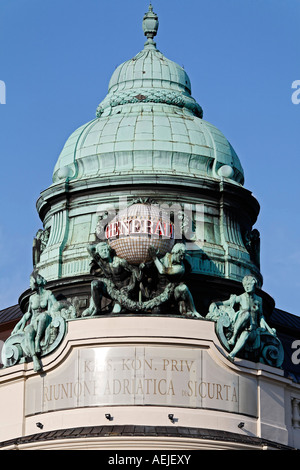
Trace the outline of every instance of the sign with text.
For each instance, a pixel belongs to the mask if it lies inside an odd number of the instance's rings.
[[[93,406],[122,405],[144,405],[173,406],[197,408],[206,408],[257,416],[256,380],[239,375],[215,362],[207,350],[196,348],[147,346],[127,347],[94,347],[74,350],[63,364],[43,377],[37,376],[29,379],[26,384],[26,415],[57,410]]]

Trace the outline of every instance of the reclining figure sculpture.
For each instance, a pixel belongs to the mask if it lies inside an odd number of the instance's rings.
[[[35,269],[30,277],[30,286],[34,293],[30,296],[27,311],[16,325],[11,334],[4,344],[2,351],[2,361],[5,367],[19,363],[32,358],[34,370],[39,371],[42,367],[40,357],[54,350],[61,341],[66,331],[66,319],[76,317],[76,310],[71,304],[67,303],[58,302],[53,294],[50,290],[45,289],[46,281]]]
[[[240,295],[232,294],[228,300],[215,302],[210,305],[206,319],[211,320],[216,322],[216,331],[219,338],[224,347],[229,351],[227,358],[233,362],[237,355],[242,355],[244,358],[264,363],[278,368],[282,365],[284,354],[282,345],[276,334],[276,330],[270,327],[264,318],[262,298],[255,293],[257,281],[253,276],[248,275],[243,278],[242,283],[245,291]]]

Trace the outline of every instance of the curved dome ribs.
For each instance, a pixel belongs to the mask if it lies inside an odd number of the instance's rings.
[[[184,69],[174,62],[166,58],[156,47],[153,37],[158,33],[158,19],[150,4],[149,11],[144,15],[143,28],[147,40],[142,50],[136,56],[117,67],[110,80],[107,95],[98,106],[96,113],[96,122],[91,126],[80,128],[72,134],[65,144],[54,170],[53,179],[54,184],[70,179],[88,178],[92,176],[111,177],[121,173],[131,175],[138,173],[165,174],[171,176],[204,176],[220,179],[226,178],[239,184],[243,184],[244,180],[243,170],[238,157],[230,144],[221,132],[209,123],[203,120],[203,112],[201,107],[191,95],[191,82]],[[140,165],[142,151],[146,156],[146,165]]]

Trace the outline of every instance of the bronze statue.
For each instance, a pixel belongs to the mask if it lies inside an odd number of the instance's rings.
[[[4,344],[2,352],[2,358],[4,366],[13,365],[27,358],[32,358],[34,370],[39,371],[42,367],[40,360],[41,356],[50,352],[58,345],[63,338],[66,330],[65,319],[76,317],[76,309],[68,302],[58,302],[53,293],[49,290],[45,289],[46,281],[35,269],[30,277],[30,286],[34,293],[30,296],[27,311],[16,325],[11,334]]]
[[[35,269],[35,266],[39,263],[40,259],[40,257],[46,246],[48,242],[50,230],[48,229],[44,230],[40,229],[37,232],[35,237],[33,241],[32,254],[33,262],[33,266]]]
[[[113,250],[107,242],[101,242],[97,244],[88,246],[88,250],[92,258],[91,269],[91,274],[98,276],[98,279],[93,280],[91,284],[91,298],[89,307],[83,312],[82,316],[92,316],[101,314],[101,302],[103,297],[114,300],[113,313],[118,313],[122,310],[121,303],[128,297],[128,293],[132,291],[136,285],[136,282],[139,277],[139,272],[137,267],[131,265],[124,259],[120,258],[114,254]]]
[[[52,319],[50,312],[54,307],[56,303],[56,300],[52,292],[45,289],[46,281],[42,276],[35,272],[33,272],[30,278],[30,287],[35,293],[30,296],[28,310],[17,324],[12,332],[14,334],[20,331],[24,331],[25,336],[24,341],[24,346],[33,360],[35,370],[41,369],[38,357],[41,351],[41,340],[44,336],[46,330]],[[26,325],[28,321],[30,321],[28,325]]]
[[[222,343],[230,352],[227,357],[232,361],[242,350],[246,358],[256,359],[271,365],[280,366],[283,359],[283,352],[281,343],[277,337],[276,330],[270,327],[264,318],[262,298],[256,294],[257,279],[251,275],[244,276],[242,283],[245,292],[240,295],[232,294],[228,300],[215,302],[210,305],[209,312],[205,319],[214,320],[217,326],[217,332]]]
[[[186,253],[186,246],[182,243],[175,244],[170,253],[167,253],[160,259],[157,252],[154,247],[150,247],[150,253],[158,272],[158,276],[156,288],[158,292],[165,288],[170,283],[174,286],[173,295],[175,300],[178,304],[180,314],[202,318],[202,317],[197,311],[194,304],[193,298],[189,289],[186,284],[181,281],[186,271],[186,269],[184,261]]]
[[[179,243],[174,246],[171,252],[160,258],[154,247],[149,247],[152,261],[135,266],[130,264],[124,259],[117,257],[108,243],[102,242],[95,245],[89,245],[88,250],[92,258],[91,273],[97,277],[91,284],[91,294],[90,305],[81,315],[86,316],[91,316],[103,314],[102,303],[103,297],[113,301],[112,313],[129,312],[137,312],[154,313],[161,312],[163,306],[165,311],[168,310],[169,302],[173,299],[177,305],[180,314],[196,317],[202,317],[196,310],[191,293],[182,279],[186,271],[184,260],[186,251],[185,246]]]

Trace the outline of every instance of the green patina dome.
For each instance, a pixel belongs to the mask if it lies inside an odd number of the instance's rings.
[[[193,276],[201,275],[210,278],[225,278],[234,282],[242,280],[246,274],[254,274],[261,284],[262,280],[259,268],[259,257],[256,252],[259,241],[250,236],[259,211],[259,205],[248,190],[243,187],[244,177],[239,158],[226,138],[216,127],[203,119],[202,109],[192,95],[189,77],[183,68],[163,55],[158,49],[154,41],[158,27],[158,20],[151,6],[144,17],[143,28],[147,40],[139,54],[118,66],[111,76],[107,94],[97,107],[95,119],[83,125],[73,132],[66,142],[54,169],[53,184],[42,193],[37,203],[38,211],[48,237],[46,248],[42,251],[37,267],[48,282],[63,279],[70,295],[75,295],[76,283],[81,286],[82,277],[90,274],[90,258],[86,246],[101,238],[101,229],[123,211],[151,201],[178,214],[178,224],[184,230],[191,225],[191,234],[176,234],[177,240],[184,239],[187,243]],[[131,255],[139,264],[142,248],[147,250],[148,239],[138,246],[132,241],[113,248],[121,258]],[[85,281],[80,289],[82,302],[86,302]],[[160,251],[165,248],[170,251],[170,246],[157,247]],[[195,277],[195,288],[198,293],[198,281]]]
[[[183,176],[206,176],[215,178],[226,177],[240,184],[244,182],[243,170],[238,157],[229,142],[216,127],[202,119],[203,115],[202,108],[191,95],[191,84],[188,76],[184,69],[174,62],[166,58],[157,48],[153,38],[156,34],[158,26],[157,18],[150,5],[149,12],[144,16],[143,27],[147,40],[142,51],[116,68],[109,82],[108,94],[97,108],[96,119],[80,127],[68,139],[59,157],[53,173],[53,182],[58,183],[66,179],[81,179],[93,177],[112,177],[119,174],[159,174]]]

